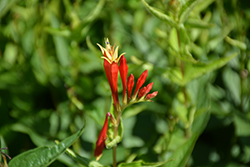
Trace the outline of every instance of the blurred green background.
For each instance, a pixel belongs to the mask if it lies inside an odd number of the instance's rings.
[[[102,65],[101,53],[96,43],[104,45],[104,38],[109,38],[110,42],[119,46],[119,54],[125,52],[129,68],[129,74],[133,73],[136,79],[144,70],[148,69],[149,73],[146,83],[154,82],[153,90],[159,92],[153,103],[141,103],[132,106],[125,111],[123,116],[124,128],[124,139],[118,146],[118,162],[124,161],[129,162],[141,159],[147,162],[154,162],[167,160],[171,158],[185,166],[212,166],[245,167],[250,166],[250,79],[249,75],[250,67],[249,45],[250,7],[248,0],[208,0],[202,1],[190,11],[189,17],[185,19],[179,32],[173,26],[151,14],[142,1],[138,0],[60,0],[0,0],[0,125],[1,147],[9,146],[8,153],[12,157],[39,146],[48,146],[54,143],[55,139],[62,140],[76,132],[86,123],[82,137],[71,147],[74,151],[87,158],[94,159],[93,152],[96,140],[111,102],[111,93]],[[174,18],[186,0],[146,0],[149,5]],[[80,165],[64,153],[50,166],[76,166]],[[107,165],[112,165],[112,150],[104,150],[100,163]],[[122,93],[122,84],[118,78],[118,91]],[[174,156],[185,159],[183,163]],[[189,77],[181,79],[181,74]],[[205,118],[199,119],[200,114]],[[185,142],[188,146],[182,147]]]

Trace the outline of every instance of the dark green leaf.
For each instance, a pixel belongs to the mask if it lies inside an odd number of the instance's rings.
[[[186,166],[186,164],[192,152],[195,145],[196,141],[201,133],[202,133],[206,126],[210,117],[210,114],[207,110],[195,118],[193,125],[192,132],[193,133],[191,137],[180,147],[176,150],[172,156],[170,157],[174,159],[174,160],[166,165],[164,166],[169,167],[182,167]]]
[[[84,127],[81,129],[76,133],[69,137],[65,139],[57,145],[57,144],[51,147],[45,147],[47,146],[39,147],[25,152],[21,154],[20,154],[11,160],[9,164],[10,167],[34,167],[32,166],[41,167],[45,167],[52,163],[52,162],[56,160],[56,158],[66,151],[66,149],[72,145],[81,135],[83,133]]]

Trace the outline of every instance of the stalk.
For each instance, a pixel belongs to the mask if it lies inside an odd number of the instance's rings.
[[[115,109],[115,114],[117,121],[116,125],[114,127],[114,137],[115,139],[118,133],[119,124],[122,111],[121,113],[121,108],[120,111],[117,111],[117,109]],[[113,167],[116,167],[117,165],[116,156],[116,152],[117,146],[114,146],[113,149]]]

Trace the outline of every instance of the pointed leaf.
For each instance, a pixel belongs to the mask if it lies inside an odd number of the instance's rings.
[[[207,45],[208,49],[208,51],[210,50],[214,50],[223,39],[230,33],[233,28],[233,25],[228,25],[220,31],[222,32],[214,38],[209,41]]]
[[[234,114],[234,122],[236,130],[236,132],[237,136],[241,136],[248,137],[250,136],[250,122],[247,118],[246,115],[243,114],[237,111],[235,111]]]
[[[167,161],[161,162],[151,163],[145,162],[142,160],[135,161],[130,163],[122,163],[117,166],[120,167],[155,167],[162,166],[162,165],[167,163],[168,162],[172,161],[172,159]]]
[[[227,36],[225,38],[226,42],[227,42],[233,46],[235,46],[243,50],[246,50],[247,48],[247,47],[245,43],[231,38]]]
[[[184,79],[183,80],[183,84],[186,84],[192,80],[201,76],[205,74],[213,71],[220,68],[226,64],[232,59],[238,55],[238,53],[235,53],[230,56],[227,56],[220,59],[214,61],[206,65],[201,65],[195,64],[191,66],[192,67],[186,69],[186,74]]]
[[[193,28],[207,29],[213,27],[214,25],[205,21],[195,18],[188,18],[185,23],[185,25],[189,26]]]
[[[192,152],[196,142],[200,134],[202,133],[206,126],[208,122],[210,117],[210,113],[206,110],[206,111],[197,117],[196,117],[192,128],[193,132],[193,133],[192,137],[188,139],[186,143],[185,143],[180,147],[174,153],[170,158],[173,158],[174,160],[166,165],[164,166],[169,167],[185,167],[188,160]]]
[[[62,66],[68,66],[70,64],[69,61],[68,45],[66,39],[61,36],[55,35],[53,35],[53,39],[55,46],[56,49],[56,53],[58,60]],[[54,14],[50,11],[49,10],[49,15],[50,21],[52,28],[59,28],[60,24],[59,20],[58,19],[55,14]]]
[[[154,15],[161,20],[172,26],[177,27],[178,27],[178,25],[174,20],[174,19],[167,15],[155,8],[150,6],[149,5],[145,0],[142,0],[143,3],[148,10]]]
[[[84,127],[81,129],[76,133],[65,139],[57,145],[56,143],[54,146],[50,147],[45,146],[36,148],[25,152],[13,158],[14,159],[10,161],[9,166],[14,167],[34,167],[32,166],[41,167],[45,167],[52,163],[52,162],[56,160],[56,158],[66,151],[66,149],[72,145],[81,135],[83,133]]]
[[[182,6],[179,13],[179,23],[182,23],[186,21],[186,20],[189,16],[192,11],[196,6],[198,4],[202,1],[205,1],[203,0],[188,0],[185,5]]]
[[[215,0],[204,0],[206,1],[201,1],[195,8],[193,11],[195,14],[196,15],[200,14],[200,12],[208,8],[208,6],[212,4]]]
[[[185,76],[184,79],[181,73],[181,70],[177,68],[169,68],[163,73],[163,77],[167,77],[171,79],[172,81],[173,82],[181,86],[183,86],[190,82],[190,81],[199,77],[205,74],[213,71],[220,68],[230,61],[232,59],[238,55],[238,53],[235,53],[230,56],[224,57],[220,59],[214,61],[208,64],[200,64],[202,63],[194,64],[190,65],[186,64]]]
[[[72,151],[71,149],[67,148],[66,151],[66,153],[79,163],[85,166],[89,166],[92,167],[90,166],[97,167],[103,167],[105,166],[96,161],[92,161],[89,159],[81,156]],[[106,165],[105,167],[107,167]]]

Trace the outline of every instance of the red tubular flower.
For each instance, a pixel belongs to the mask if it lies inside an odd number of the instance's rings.
[[[127,75],[126,69],[127,63],[126,65],[126,60],[124,56],[119,56],[118,58],[118,46],[114,51],[114,47],[111,46],[108,39],[106,41],[106,48],[102,47],[101,45],[97,44],[100,48],[102,52],[104,61],[104,66],[106,75],[110,86],[114,103],[116,109],[118,109],[119,103],[118,95],[117,91],[117,87],[118,69],[118,63],[121,57],[124,57],[121,63],[120,64],[119,71],[120,69],[121,76],[124,80],[124,76]],[[123,55],[122,53],[121,55]]]
[[[138,99],[142,98],[144,96],[149,93],[153,86],[153,82],[152,82],[145,87],[141,88],[138,94]]]
[[[113,116],[108,112],[106,116],[106,118],[102,129],[100,133],[96,142],[96,146],[94,154],[95,157],[97,157],[96,159],[97,161],[101,158],[103,149],[105,148],[105,141],[107,137],[108,120],[108,117]]]
[[[150,94],[148,94],[152,88],[153,86],[153,82],[152,82],[146,86],[141,88],[141,87],[144,83],[146,79],[148,72],[149,71],[145,70],[138,79],[137,82],[132,99],[132,100],[136,100],[137,98],[137,101],[142,100],[142,101],[146,101],[151,99],[155,97],[156,96],[158,92],[157,91]],[[131,95],[134,84],[134,78],[133,74],[129,74],[131,75],[128,77],[127,86],[128,101],[129,100],[131,99]]]
[[[117,106],[119,103],[117,88],[118,71],[118,64],[116,63],[109,64],[109,63],[105,58],[104,63],[104,67],[107,78],[111,89],[112,94],[115,107],[117,107]]]
[[[133,95],[133,98],[135,98],[138,92],[138,91],[144,83],[147,77],[148,71],[149,70],[145,70],[140,76],[137,81],[136,87]]]
[[[123,88],[123,103],[126,104],[126,99],[127,101],[126,94],[126,82],[128,69],[127,62],[124,56],[122,55],[120,59],[119,66],[119,70],[122,82]]]
[[[131,96],[134,84],[134,78],[133,74],[129,74],[131,75],[128,77],[127,84],[127,90],[128,100],[132,99],[131,98]]]
[[[148,100],[149,100],[155,97],[158,93],[158,91],[156,91],[152,93],[147,95],[146,98]]]

